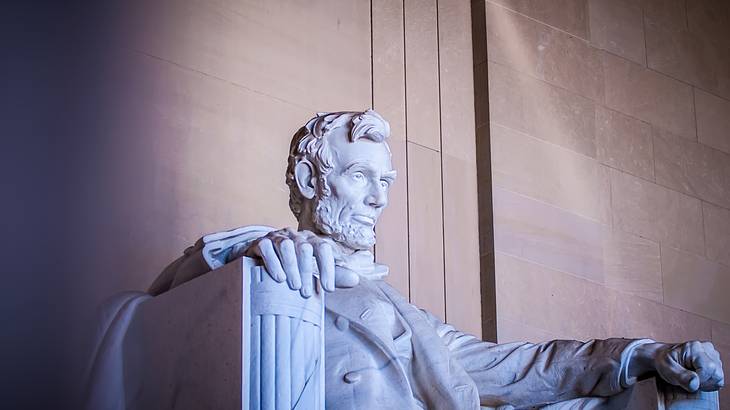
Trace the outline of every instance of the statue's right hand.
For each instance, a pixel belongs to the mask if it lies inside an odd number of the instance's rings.
[[[253,243],[246,251],[244,255],[262,259],[267,270],[272,278],[278,282],[286,281],[292,290],[299,290],[303,297],[308,298],[313,294],[314,288],[313,275],[315,271],[315,262],[322,288],[327,291],[335,291],[335,247],[327,240],[308,231],[295,231],[289,228],[271,232]]]

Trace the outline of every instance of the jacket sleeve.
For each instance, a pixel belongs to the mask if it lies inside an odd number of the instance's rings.
[[[425,312],[445,344],[476,384],[482,405],[495,406],[509,404],[519,408],[537,406],[582,397],[607,397],[616,395],[637,381],[628,377],[629,360],[634,349],[642,344],[654,342],[648,339],[622,339],[592,340],[586,342],[563,340],[556,340],[538,344],[523,342],[496,344],[482,341],[471,335],[459,331],[430,314]]]
[[[251,244],[251,243],[275,229],[270,227],[253,225],[206,235],[199,239],[194,245],[187,248],[181,256],[165,268],[149,288],[148,293],[155,296],[165,292],[179,285],[220,267],[241,256]]]

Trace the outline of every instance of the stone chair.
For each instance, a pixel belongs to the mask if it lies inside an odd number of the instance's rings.
[[[242,258],[153,298],[147,297],[138,304],[121,329],[124,333],[117,361],[122,368],[120,408],[148,409],[252,409],[261,410],[324,409],[324,293],[320,291],[308,299],[302,298],[285,284],[273,281],[266,272],[251,259]],[[717,392],[690,394],[647,380],[620,395],[610,399],[578,399],[546,406],[546,410],[612,409],[628,409],[715,410],[719,409]]]

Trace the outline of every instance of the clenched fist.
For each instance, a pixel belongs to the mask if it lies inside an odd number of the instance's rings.
[[[633,377],[640,377],[649,372],[656,372],[665,382],[681,387],[690,392],[703,391],[714,391],[724,387],[724,375],[719,354],[711,342],[692,341],[675,345],[660,343],[649,343],[637,347],[629,365],[629,374]]]

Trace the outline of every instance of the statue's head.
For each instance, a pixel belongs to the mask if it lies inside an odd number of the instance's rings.
[[[394,182],[396,174],[392,167],[390,151],[387,142],[390,132],[388,123],[375,111],[370,110],[363,112],[343,112],[321,113],[307,122],[292,138],[285,181],[290,189],[290,208],[298,220],[300,229],[309,229],[316,233],[328,236],[345,247],[354,250],[370,249],[375,243],[375,226],[381,213],[387,204],[389,187]]]

